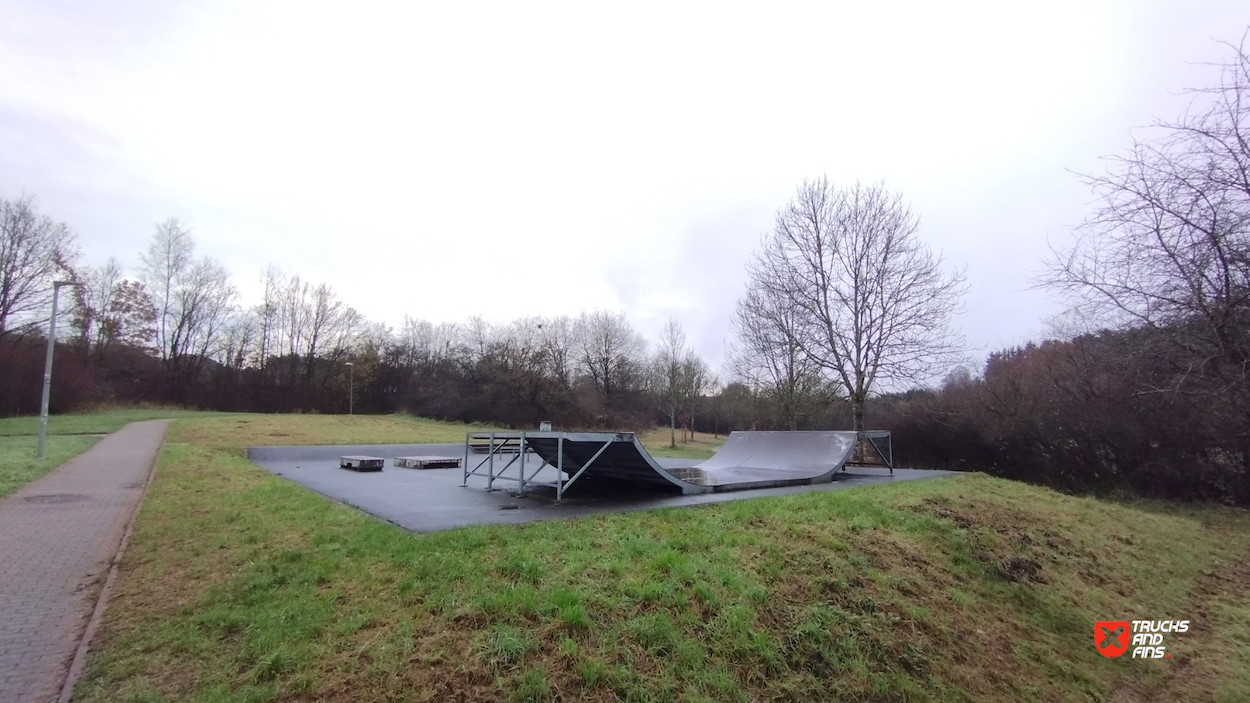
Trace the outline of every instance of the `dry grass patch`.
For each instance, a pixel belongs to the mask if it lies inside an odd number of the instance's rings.
[[[206,418],[195,422],[178,423],[171,429],[169,441],[216,447],[236,447],[282,445],[397,444],[464,442],[466,432],[490,429],[405,415],[232,415]]]

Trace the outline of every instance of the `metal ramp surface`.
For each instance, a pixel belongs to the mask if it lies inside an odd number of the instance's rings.
[[[693,467],[712,476],[714,485],[738,489],[827,482],[844,466],[855,446],[856,432],[820,431],[766,431],[762,432],[732,432],[722,447],[708,460]]]
[[[523,490],[537,472],[527,472],[526,464],[516,462],[518,444],[537,455],[543,464],[557,468],[557,497],[581,477],[614,479],[691,494],[829,482],[837,471],[841,470],[854,449],[857,433],[826,431],[822,432],[734,432],[711,459],[689,467],[666,468],[652,458],[633,433],[572,433],[568,432],[472,433],[466,436],[464,485],[472,475],[486,476],[490,489],[496,480],[517,481]],[[472,445],[487,443],[489,456],[471,469],[467,460]],[[505,464],[503,456],[499,456],[500,468],[496,469],[496,446],[510,448],[514,457]]]

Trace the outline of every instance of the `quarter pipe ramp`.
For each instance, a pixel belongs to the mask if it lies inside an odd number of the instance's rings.
[[[852,454],[857,436],[855,432],[819,431],[815,432],[734,432],[712,458],[692,466],[677,468],[663,466],[651,456],[632,433],[573,433],[561,432],[507,433],[472,433],[466,437],[466,459],[471,444],[487,443],[489,458],[471,469],[466,460],[464,482],[472,475],[488,476],[488,486],[495,480],[519,480],[524,488],[526,481],[525,461],[518,463],[519,477],[507,475],[507,469],[517,462],[499,460],[502,467],[497,473],[494,462],[496,454],[508,452],[514,456],[531,452],[558,471],[557,494],[561,496],[568,487],[582,478],[601,478],[621,480],[690,494],[830,482]]]

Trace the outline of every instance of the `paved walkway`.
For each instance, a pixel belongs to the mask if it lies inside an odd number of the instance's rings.
[[[42,703],[56,701],[128,524],[137,507],[169,421],[135,422],[101,440],[86,452],[40,478],[0,502],[0,701],[7,703]]]

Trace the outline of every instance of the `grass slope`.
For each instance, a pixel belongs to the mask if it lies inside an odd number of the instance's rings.
[[[1244,591],[1250,520],[1243,510],[1099,502],[976,475],[684,508],[412,535],[250,466],[237,449],[273,428],[215,419],[177,422],[162,456],[75,701],[435,701],[450,700],[727,701],[770,700],[950,701],[1083,700],[1250,700],[1250,604]],[[1172,660],[1103,659],[1090,644],[1094,619],[1194,619],[1192,634],[1169,642]],[[215,443],[228,432],[239,444]],[[291,428],[323,420],[301,417]]]

